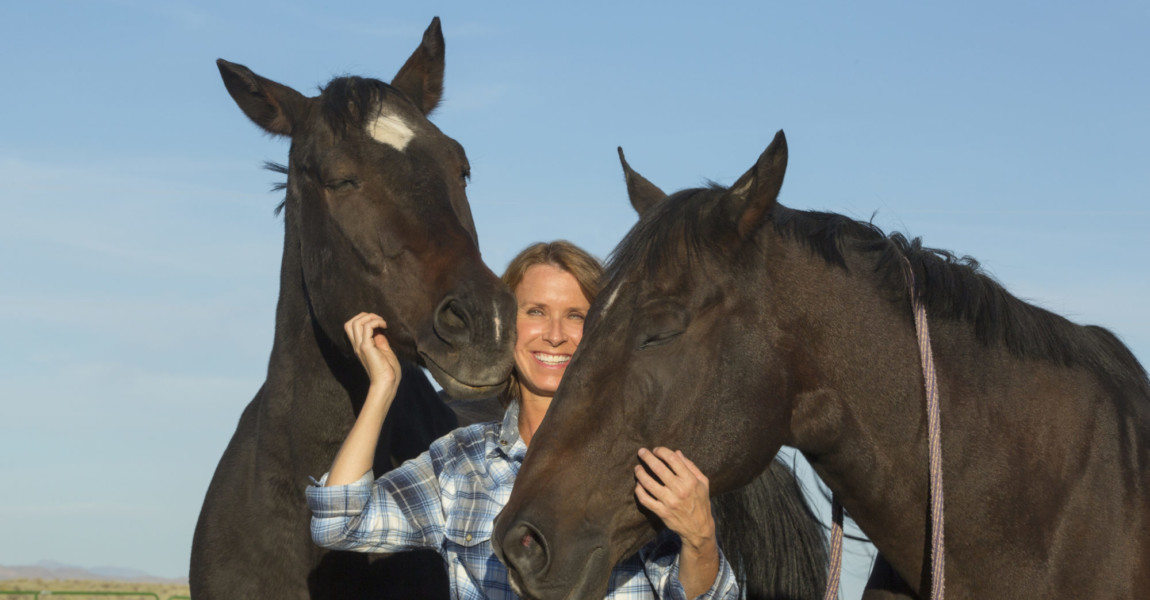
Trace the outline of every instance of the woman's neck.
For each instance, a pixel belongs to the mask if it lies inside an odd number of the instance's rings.
[[[542,396],[534,394],[520,385],[520,408],[518,422],[520,437],[528,447],[532,438],[546,414],[553,396]]]

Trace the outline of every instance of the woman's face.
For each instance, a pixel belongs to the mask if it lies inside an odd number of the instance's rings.
[[[515,348],[515,363],[523,397],[550,397],[554,395],[567,365],[582,337],[584,319],[591,303],[583,294],[575,277],[568,272],[549,264],[537,264],[528,268],[514,291],[517,302],[517,340]]]

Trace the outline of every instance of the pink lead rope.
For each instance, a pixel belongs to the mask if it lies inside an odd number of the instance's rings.
[[[934,600],[944,600],[944,576],[945,564],[943,507],[944,503],[941,450],[941,436],[939,394],[931,347],[926,311],[919,300],[913,269],[904,258],[908,272],[913,312],[927,398],[928,452],[930,484],[931,518],[931,560],[932,564],[931,577],[932,584],[930,598]],[[832,502],[832,524],[830,546],[831,555],[828,580],[824,600],[835,600],[838,595],[842,560],[843,510],[836,497]]]

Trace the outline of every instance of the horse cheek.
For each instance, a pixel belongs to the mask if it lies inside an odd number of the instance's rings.
[[[712,485],[712,490],[717,492],[742,486],[764,471],[785,440],[789,409],[783,392],[786,382],[779,369],[772,369],[769,354],[758,352],[742,352],[747,360],[727,362],[716,386],[719,391],[718,405],[710,411],[721,430],[712,433],[725,441],[722,450],[722,477]]]

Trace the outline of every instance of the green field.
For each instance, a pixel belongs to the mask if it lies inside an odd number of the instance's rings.
[[[18,579],[0,580],[0,600],[20,600],[33,597],[34,592],[69,592],[61,597],[71,600],[108,600],[112,598],[121,598],[125,600],[137,600],[141,598],[152,598],[152,596],[141,596],[136,594],[155,594],[161,600],[167,600],[174,596],[189,596],[189,589],[187,585],[109,581]],[[99,592],[99,595],[73,595],[73,592]],[[27,595],[5,594],[12,591],[31,592]],[[41,598],[49,598],[48,594],[41,594]]]

